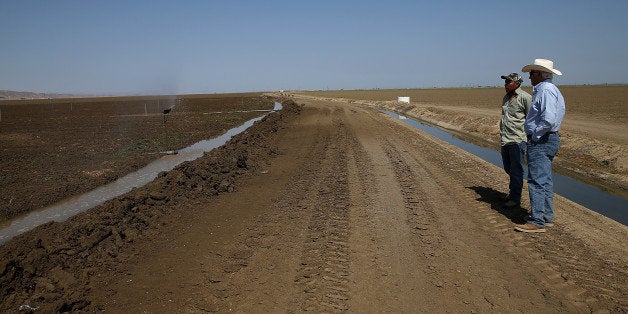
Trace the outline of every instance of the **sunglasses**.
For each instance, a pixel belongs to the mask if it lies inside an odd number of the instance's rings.
[[[540,74],[540,71],[530,71],[530,73],[529,71],[530,75],[536,75]]]

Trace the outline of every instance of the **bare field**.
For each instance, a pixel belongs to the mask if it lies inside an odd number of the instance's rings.
[[[280,312],[528,312],[538,309],[549,312],[625,312],[628,307],[627,291],[628,227],[555,195],[556,225],[543,234],[514,233],[513,225],[524,221],[529,203],[524,199],[521,209],[502,207],[507,178],[502,169],[362,104],[307,98],[280,99],[285,108],[269,114],[221,147],[158,176],[154,181],[62,222],[49,222],[0,245],[0,312],[17,312],[24,304],[43,312],[128,312],[132,313],[229,312],[271,313]],[[186,112],[196,118],[198,110],[190,103]],[[80,139],[66,138],[68,146]],[[112,160],[124,165],[125,159]],[[34,192],[45,197],[47,191]]]
[[[219,95],[148,96],[14,100],[0,101],[0,210],[0,222],[48,205],[67,197],[88,191],[144,166],[151,161],[161,156],[160,152],[180,149],[201,140],[212,138],[261,114],[257,112],[234,112],[240,110],[272,109],[273,102],[262,99],[259,94],[227,94]],[[170,114],[164,115],[164,109],[172,108]]]
[[[502,97],[505,93],[503,87],[485,87],[483,88],[448,88],[414,89],[366,90],[324,91],[299,91],[298,94],[326,97],[368,100],[375,101],[396,101],[398,96],[410,96],[413,103],[430,104],[457,106],[485,109],[500,109]],[[628,106],[628,85],[596,85],[594,86],[558,86],[566,99],[569,114],[589,116],[587,118],[602,118],[623,123],[628,123],[628,114],[625,110]],[[531,86],[523,86],[522,88],[531,94],[532,90]]]
[[[555,163],[558,171],[577,177],[589,183],[624,197],[628,197],[628,131],[628,85],[610,85],[606,86],[559,86],[566,100],[567,112],[561,131],[562,143]],[[499,131],[498,127],[501,111],[501,100],[505,92],[502,88],[435,88],[431,89],[370,90],[331,91],[306,91],[293,93],[302,96],[331,99],[342,102],[348,102],[375,106],[381,109],[395,111],[428,123],[457,132],[468,137],[473,141],[481,145],[498,149],[499,145]],[[410,96],[411,104],[397,103],[397,96]],[[531,87],[522,88],[531,93]]]

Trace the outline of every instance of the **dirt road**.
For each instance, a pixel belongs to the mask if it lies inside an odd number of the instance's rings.
[[[215,196],[199,193],[174,177],[186,170],[174,170],[138,194],[168,191],[169,206],[159,214],[143,215],[142,229],[129,218],[126,225],[106,219],[112,210],[101,210],[67,222],[73,225],[111,222],[113,231],[69,259],[56,258],[69,248],[55,250],[55,244],[42,244],[43,238],[71,228],[54,225],[0,247],[0,257],[16,253],[23,246],[39,244],[48,255],[37,260],[56,261],[56,265],[38,264],[29,268],[28,250],[22,249],[24,258],[4,261],[3,284],[10,282],[14,291],[4,288],[2,309],[16,309],[21,303],[53,310],[104,310],[110,312],[297,312],[301,311],[398,312],[584,312],[601,310],[628,311],[628,228],[558,196],[555,200],[557,224],[544,234],[532,235],[513,232],[513,224],[522,222],[528,203],[516,210],[501,208],[499,199],[507,189],[506,175],[498,168],[374,110],[358,105],[296,99],[303,107],[300,111],[287,108],[281,119],[267,119],[259,124],[271,125],[265,129],[252,129],[222,151],[226,160],[237,159],[227,153],[246,151],[249,165],[237,171],[235,166],[220,172],[233,174],[231,184]],[[188,164],[197,172],[207,168],[207,159]],[[120,201],[111,203],[109,207],[133,207]],[[138,236],[129,237],[129,229],[137,229]]]
[[[561,126],[561,147],[554,161],[554,167],[557,172],[573,177],[622,197],[628,198],[628,134],[624,131],[628,123],[624,110],[628,105],[628,88],[624,85],[616,86],[560,86],[567,102],[567,114]],[[361,104],[389,111],[395,111],[411,118],[446,129],[478,145],[499,150],[499,125],[503,88],[432,88],[434,89],[327,91],[295,91],[294,95],[303,98],[323,99],[335,102]],[[396,101],[398,95],[409,96],[413,102],[405,103]],[[532,93],[528,86],[527,91]]]

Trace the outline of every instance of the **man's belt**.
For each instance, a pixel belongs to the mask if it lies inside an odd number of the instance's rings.
[[[547,132],[541,137],[551,134],[556,134],[559,132],[557,131],[552,131],[551,132]],[[530,141],[532,136],[531,134],[526,134],[527,140]]]

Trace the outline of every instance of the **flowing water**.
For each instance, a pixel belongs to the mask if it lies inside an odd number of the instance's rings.
[[[628,200],[618,196],[614,195],[570,177],[553,172],[554,192],[568,199],[625,225],[628,225]],[[502,161],[500,152],[464,141],[441,129],[423,124],[417,121],[390,111],[383,111],[388,115],[401,120],[407,124],[417,128],[440,139],[475,155],[501,168],[502,166]]]
[[[246,130],[256,122],[267,116],[265,114],[252,119],[237,127],[229,130],[224,134],[215,138],[198,142],[190,146],[177,151],[177,154],[170,154],[157,159],[146,166],[113,182],[95,189],[84,194],[69,198],[51,206],[31,213],[23,217],[6,222],[0,225],[0,244],[4,243],[13,237],[50,221],[63,221],[79,213],[83,212],[130,191],[134,188],[143,186],[155,179],[161,171],[170,171],[183,162],[195,160],[215,148],[222,146],[234,136]],[[283,109],[281,103],[275,103],[275,108],[269,112]]]

